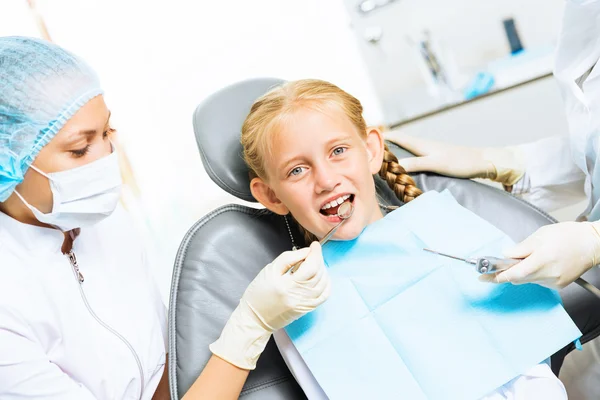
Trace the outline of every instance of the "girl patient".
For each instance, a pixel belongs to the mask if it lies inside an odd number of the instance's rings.
[[[253,369],[270,336],[274,333],[277,344],[290,369],[310,399],[327,399],[282,328],[319,306],[326,300],[331,289],[319,244],[312,241],[323,236],[341,220],[335,215],[341,202],[351,202],[354,207],[353,215],[335,233],[334,240],[352,240],[369,224],[384,217],[377,200],[373,175],[378,174],[388,183],[400,200],[407,202],[419,196],[421,192],[385,145],[383,135],[377,128],[367,127],[362,115],[362,105],[357,99],[330,83],[316,80],[301,80],[287,83],[272,90],[256,101],[243,126],[241,138],[246,161],[251,170],[251,190],[255,198],[267,208],[280,215],[292,215],[304,232],[309,248],[285,252],[264,268],[249,286],[216,342],[210,346],[213,356],[185,398],[237,398],[249,371]],[[514,399],[567,399],[566,393],[560,381],[555,377],[546,363],[541,363],[483,398],[487,400]],[[306,258],[296,273],[286,274],[289,265]]]

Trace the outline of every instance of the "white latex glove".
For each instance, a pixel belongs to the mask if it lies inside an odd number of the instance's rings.
[[[264,267],[250,284],[243,295],[237,308],[233,311],[218,340],[210,345],[210,349],[213,354],[240,368],[251,370],[255,368],[258,359],[273,332],[284,327],[319,306],[328,298],[331,288],[330,279],[323,260],[320,243],[314,241],[309,248],[284,252],[271,263]],[[290,266],[306,257],[306,259],[294,274],[286,274]]]
[[[522,153],[518,147],[480,148],[461,146],[419,138],[401,133],[394,133],[387,138],[417,156],[399,160],[400,165],[404,167],[407,172],[414,172],[427,171],[449,176],[461,178],[486,178],[501,183],[506,186],[512,186],[523,176],[525,166]]]
[[[504,257],[525,259],[507,270],[493,275],[481,275],[480,280],[500,283],[509,282],[514,284],[535,283],[551,288],[560,289],[573,282],[592,267],[600,263],[600,222],[564,222],[542,227],[529,237],[504,253]]]

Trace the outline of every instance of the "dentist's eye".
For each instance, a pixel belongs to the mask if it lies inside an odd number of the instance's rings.
[[[85,156],[88,152],[90,148],[90,146],[89,144],[84,147],[85,148],[75,150],[71,150],[70,153],[72,153],[74,157],[79,158]]]
[[[344,147],[339,147],[333,150],[333,155],[339,155],[345,152],[346,148]]]
[[[301,167],[297,167],[293,169],[292,169],[289,174],[291,176],[296,176],[303,172],[303,168]]]
[[[110,134],[113,134],[116,130],[112,128],[109,127],[104,133],[103,131],[103,138],[107,138]]]

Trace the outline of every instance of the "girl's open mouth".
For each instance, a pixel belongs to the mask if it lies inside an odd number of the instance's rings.
[[[344,195],[328,203],[320,209],[320,213],[327,218],[328,222],[339,222],[340,220],[337,214],[339,208],[342,203],[347,202],[353,203],[355,197],[352,193],[348,195]]]

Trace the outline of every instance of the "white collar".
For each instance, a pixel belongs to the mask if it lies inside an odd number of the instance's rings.
[[[32,225],[20,222],[1,212],[0,213],[0,243],[8,248],[14,247],[40,254],[47,252],[53,253],[60,252],[64,238],[64,234],[60,231],[56,229],[49,228]]]

